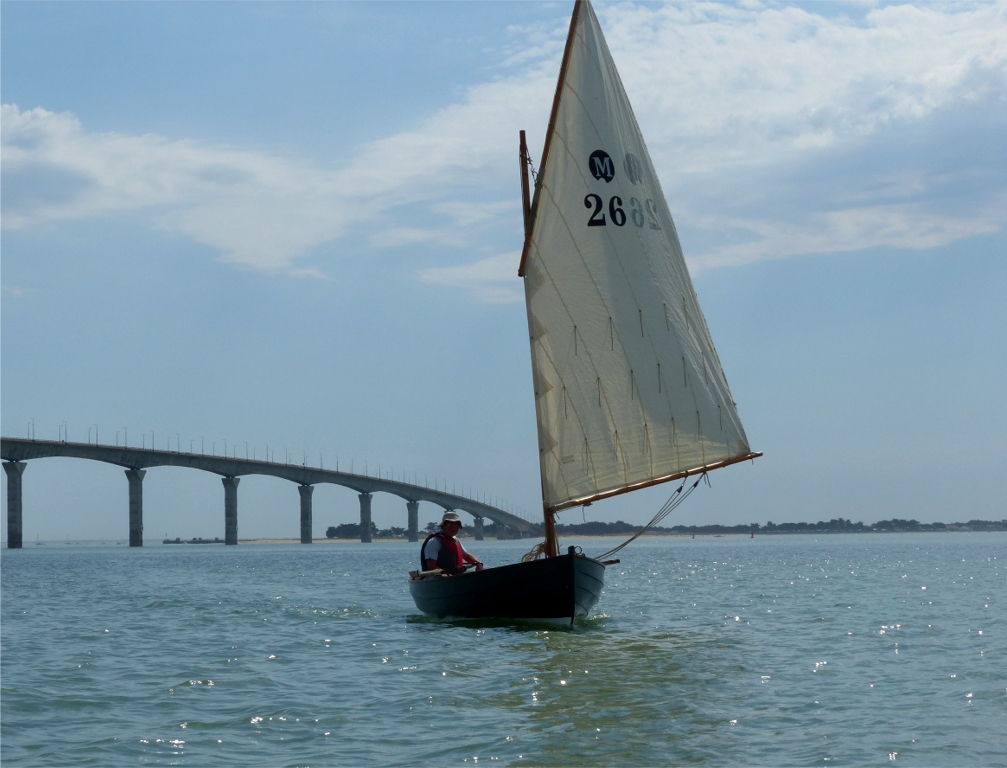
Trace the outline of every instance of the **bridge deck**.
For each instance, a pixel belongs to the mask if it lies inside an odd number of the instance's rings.
[[[0,458],[8,462],[25,462],[41,458],[66,457],[86,459],[117,465],[129,470],[137,471],[160,466],[181,466],[214,473],[226,478],[236,478],[248,475],[262,475],[278,477],[305,486],[328,483],[351,488],[361,494],[383,492],[396,495],[412,503],[427,501],[447,509],[462,510],[478,518],[487,518],[493,522],[525,532],[535,532],[539,526],[494,506],[462,496],[409,483],[334,470],[256,460],[182,452],[96,444],[0,437]]]

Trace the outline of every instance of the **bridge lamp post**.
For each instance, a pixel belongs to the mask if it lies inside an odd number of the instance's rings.
[[[125,425],[123,428],[124,441],[123,444],[124,447],[128,447],[128,436]]]
[[[248,460],[248,444],[246,440],[245,444],[246,450],[246,460]]]
[[[95,434],[95,445],[98,445],[98,425],[96,424],[92,426],[94,426]]]
[[[88,432],[88,444],[90,444],[91,440],[91,427],[89,427]]]
[[[194,439],[190,439],[190,456],[193,452],[193,449]]]
[[[178,453],[181,453],[180,444],[180,434],[176,432],[176,448]]]

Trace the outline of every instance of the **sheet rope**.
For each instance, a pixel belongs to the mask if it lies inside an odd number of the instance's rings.
[[[685,491],[688,480],[684,480],[682,484],[669,498],[661,508],[643,528],[621,544],[595,557],[596,560],[603,560],[615,554],[662,521],[680,504],[692,493],[703,479],[707,478],[707,473],[704,473]]]

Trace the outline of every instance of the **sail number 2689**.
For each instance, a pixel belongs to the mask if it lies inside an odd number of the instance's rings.
[[[656,205],[652,199],[646,199],[643,205],[635,196],[629,199],[630,217],[634,225],[639,228],[643,227],[646,222],[651,230],[661,230],[657,220]],[[593,210],[588,222],[588,226],[607,226],[603,200],[599,195],[592,193],[585,196],[584,201],[585,207]],[[627,215],[623,207],[623,199],[618,196],[614,196],[609,199],[608,210],[609,217],[614,225],[620,227],[626,225]]]

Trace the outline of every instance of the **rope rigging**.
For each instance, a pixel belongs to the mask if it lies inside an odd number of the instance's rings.
[[[598,560],[603,560],[618,552],[637,538],[645,533],[659,523],[690,495],[704,478],[708,478],[705,472],[686,490],[687,479],[683,481],[682,485],[674,492],[650,521],[639,531],[618,546],[594,558]]]
[[[530,155],[526,155],[525,160],[529,168],[531,177],[533,181],[537,186],[538,178],[538,174],[535,167]]]

